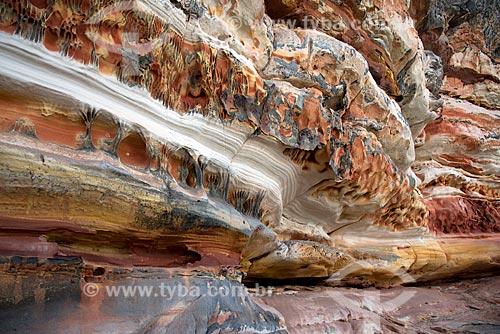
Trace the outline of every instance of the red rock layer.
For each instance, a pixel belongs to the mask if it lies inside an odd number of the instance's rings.
[[[440,117],[426,127],[423,145],[417,148],[417,162],[414,166],[415,172],[423,179],[423,183],[420,187],[425,198],[425,202],[429,210],[429,228],[435,232],[449,234],[476,234],[498,232],[500,228],[500,208],[497,201],[500,196],[499,186],[500,176],[498,172],[498,150],[500,143],[498,136],[500,129],[497,112],[484,109],[465,102],[459,102],[446,97],[440,113]]]
[[[433,231],[446,234],[469,234],[500,233],[500,206],[497,202],[493,202],[483,199],[479,199],[459,197],[440,197],[435,199],[430,199],[425,202],[429,211],[429,219],[428,226]]]

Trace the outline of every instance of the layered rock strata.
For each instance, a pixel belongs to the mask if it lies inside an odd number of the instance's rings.
[[[137,275],[141,284],[176,286],[179,277],[184,277],[183,286],[240,288],[243,282],[311,282],[326,285],[389,286],[497,273],[500,266],[500,186],[500,137],[498,37],[491,32],[498,8],[479,1],[464,1],[451,12],[439,1],[412,2],[400,1],[323,2],[315,1],[182,1],[4,0],[0,5],[0,251],[5,289],[0,302],[10,312],[5,318],[12,331],[17,309],[49,318],[51,308],[60,307],[50,282],[55,282],[72,302],[95,312],[99,306],[107,310],[104,317],[87,328],[93,332],[116,332],[118,327],[96,330],[107,323],[121,323],[128,332],[248,332],[285,333],[295,327],[274,301],[268,306],[246,293],[235,298],[183,298],[154,306],[155,318],[137,316],[133,325],[109,299],[96,306],[75,288],[95,281],[99,287],[131,283]],[[70,323],[90,324],[85,320],[67,317],[55,327],[58,332]],[[127,312],[149,307],[144,299]],[[488,7],[493,13],[481,14],[480,8]],[[32,323],[18,329],[30,331]]]

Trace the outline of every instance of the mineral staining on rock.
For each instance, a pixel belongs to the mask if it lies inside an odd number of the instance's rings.
[[[500,136],[498,38],[491,33],[496,16],[479,12],[485,1],[467,1],[454,12],[446,9],[441,1],[309,2],[271,0],[254,2],[184,1],[4,0],[0,5],[0,188],[0,253],[5,264],[3,271],[19,276],[33,264],[16,259],[36,259],[41,276],[53,261],[77,261],[71,275],[88,280],[95,276],[80,270],[97,266],[109,274],[126,268],[155,268],[162,274],[143,275],[145,280],[183,275],[197,276],[193,284],[239,285],[242,281],[302,281],[383,286],[492,273],[499,268],[500,192]],[[241,307],[229,299],[206,299],[165,305],[155,319],[144,320],[142,332],[178,331],[183,327],[207,332],[240,331],[251,322],[250,332],[286,332],[285,318],[274,309],[265,310],[248,296]],[[16,288],[20,280],[1,302],[9,306],[27,297]],[[105,282],[129,282],[135,269],[119,277],[108,274]],[[222,267],[239,273],[234,278],[220,273]],[[187,315],[194,312],[206,312],[193,322]]]

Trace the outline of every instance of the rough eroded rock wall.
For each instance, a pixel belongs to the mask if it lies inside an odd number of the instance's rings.
[[[100,287],[139,280],[175,286],[179,277],[186,277],[181,286],[198,287],[204,298],[212,285],[221,288],[242,287],[242,281],[303,282],[389,286],[398,284],[486,274],[498,271],[500,254],[498,234],[500,227],[500,149],[498,1],[420,1],[229,1],[3,0],[0,4],[0,252],[5,289],[0,302],[8,311],[4,322],[13,330],[20,311],[33,315],[22,330],[33,330],[37,317],[49,317],[63,302],[54,291],[64,291],[72,304],[93,312],[104,306],[106,318],[95,322],[66,315],[57,323],[56,332],[77,321],[91,332],[117,331],[98,328],[105,323],[123,323],[129,315],[101,294],[100,305],[76,291],[91,282]],[[134,316],[128,331],[163,332],[287,332],[287,317],[244,292],[241,304],[231,297],[169,300],[150,303],[151,312]]]

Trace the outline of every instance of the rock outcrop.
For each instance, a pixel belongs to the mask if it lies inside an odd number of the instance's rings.
[[[442,58],[446,74],[443,90],[448,95],[465,99],[484,107],[498,110],[500,106],[500,68],[498,64],[500,60],[500,39],[496,30],[500,20],[500,2],[496,0],[491,1],[477,0],[463,0],[450,2],[435,0],[430,1],[415,2],[414,7],[415,16],[422,41],[427,49],[431,50]]]
[[[359,302],[343,304],[346,310],[325,317],[325,327],[315,320],[295,320],[286,305],[304,297],[305,318],[325,307],[335,295],[348,293],[337,286],[387,287],[496,274],[500,266],[500,79],[498,23],[499,1],[463,0],[449,5],[443,1],[301,1],[135,0],[3,0],[0,5],[0,243],[1,321],[6,331],[61,333],[76,325],[76,332],[109,333],[299,333],[307,323],[316,334],[336,329],[345,332],[406,331],[396,317],[404,317],[404,311],[395,311],[368,330],[357,322],[389,312],[376,302],[367,314]],[[258,297],[244,287],[256,284],[318,285],[312,293]],[[110,295],[110,287],[151,287],[149,296]],[[73,315],[69,311],[39,328],[39,320],[53,319],[63,306],[80,309]],[[426,332],[451,323],[430,324],[411,319]],[[315,307],[314,298],[326,299]],[[20,314],[30,315],[22,323]]]

